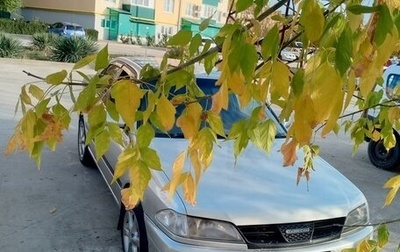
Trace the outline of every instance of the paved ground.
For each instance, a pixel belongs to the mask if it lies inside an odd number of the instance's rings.
[[[0,243],[2,252],[49,251],[120,251],[119,233],[115,228],[118,215],[118,208],[97,170],[84,168],[78,161],[76,146],[76,116],[72,125],[64,137],[64,143],[60,145],[55,154],[48,150],[44,151],[42,165],[39,171],[34,162],[28,158],[25,153],[19,153],[8,157],[0,156]],[[352,158],[352,146],[348,138],[343,135],[330,135],[325,140],[317,139],[321,146],[322,156],[341,171],[361,189],[369,200],[373,223],[399,218],[400,201],[399,197],[391,207],[382,208],[387,191],[382,187],[386,180],[396,174],[376,169],[368,161],[365,144]],[[22,85],[36,80],[23,74],[22,69],[42,76],[64,69],[71,69],[71,64],[25,60],[0,59],[0,149],[3,150],[16,122],[14,115],[15,104]],[[400,224],[391,224],[391,242],[386,251],[390,252],[395,250],[400,239]]]

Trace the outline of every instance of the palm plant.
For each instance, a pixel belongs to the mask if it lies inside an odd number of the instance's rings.
[[[16,39],[11,37],[7,37],[6,35],[2,34],[0,34],[0,57],[5,58],[14,58],[18,56],[23,50],[23,48],[21,42]]]
[[[96,52],[97,50],[97,43],[94,41],[79,37],[58,37],[54,42],[54,48],[52,48],[52,59],[56,61],[63,62],[77,63],[81,59],[87,56]]]

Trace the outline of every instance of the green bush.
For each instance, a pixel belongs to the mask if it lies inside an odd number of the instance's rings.
[[[57,35],[55,35],[51,33],[35,33],[32,37],[32,44],[34,49],[47,52],[50,51],[51,46],[53,45]]]
[[[0,34],[0,57],[3,58],[14,58],[19,56],[23,50],[23,49],[22,45],[20,41],[16,39],[11,37],[7,37],[3,34]]]
[[[22,34],[32,35],[36,33],[43,33],[47,31],[48,25],[45,23],[37,20],[29,21],[25,21],[21,19],[16,20],[6,19],[0,19],[0,31],[5,33]]]
[[[98,33],[100,33],[96,30],[94,29],[85,29],[86,34],[87,38],[92,39],[90,40],[97,41],[98,39]]]
[[[54,41],[54,47],[52,50],[52,59],[56,61],[63,62],[68,62],[75,63],[81,59],[87,56],[96,52],[97,50],[97,44],[94,40],[89,40],[79,37],[70,37],[68,38],[64,37],[60,37]]]

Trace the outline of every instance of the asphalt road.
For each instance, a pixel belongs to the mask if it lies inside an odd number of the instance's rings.
[[[75,117],[71,127],[64,135],[64,141],[54,153],[46,149],[43,154],[40,171],[32,160],[28,158],[26,153],[19,153],[6,157],[0,156],[0,252],[49,251],[121,251],[119,232],[116,227],[119,210],[106,186],[97,170],[85,168],[79,163],[77,155],[77,118]],[[348,137],[343,135],[330,135],[325,139],[317,139],[321,147],[321,156],[341,171],[363,191],[370,203],[371,219],[373,223],[400,218],[400,197],[389,207],[382,208],[387,191],[381,187],[388,179],[397,174],[376,169],[369,163],[366,152],[366,145],[362,146],[356,154],[352,157],[352,145]],[[14,108],[22,85],[36,80],[23,74],[22,69],[42,76],[64,69],[71,69],[71,64],[22,60],[0,59],[0,149],[3,151],[16,123],[18,115],[14,116]],[[390,225],[391,236],[389,245],[385,251],[396,251],[400,237],[400,223]]]

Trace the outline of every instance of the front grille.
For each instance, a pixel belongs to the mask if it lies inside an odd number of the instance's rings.
[[[318,243],[339,238],[346,218],[342,218],[339,218],[309,222],[290,223],[280,224],[264,225],[242,226],[238,227],[246,241],[250,249],[270,248],[277,247],[283,247],[300,245],[306,243]]]

